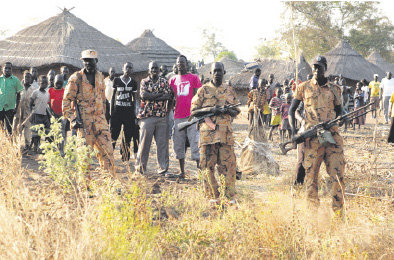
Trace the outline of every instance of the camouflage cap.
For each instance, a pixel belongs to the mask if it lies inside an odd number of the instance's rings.
[[[98,57],[97,53],[96,51],[92,49],[87,49],[89,50],[85,50],[81,52],[81,60],[86,59],[97,59]]]
[[[320,56],[320,55],[318,56],[313,60],[312,65],[316,64],[320,66],[325,67],[327,70],[327,61],[325,57],[324,56]]]

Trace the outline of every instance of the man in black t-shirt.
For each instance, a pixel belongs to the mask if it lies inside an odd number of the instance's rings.
[[[115,148],[116,142],[120,133],[123,124],[124,138],[122,141],[120,151],[123,161],[128,161],[130,158],[130,143],[132,138],[138,131],[135,121],[136,117],[134,110],[135,98],[135,94],[137,90],[137,82],[131,77],[133,72],[133,64],[130,62],[126,62],[123,67],[123,75],[114,79],[113,86],[113,92],[111,104],[111,109],[110,128],[113,147]],[[138,138],[134,138],[134,153],[136,154],[138,150]]]

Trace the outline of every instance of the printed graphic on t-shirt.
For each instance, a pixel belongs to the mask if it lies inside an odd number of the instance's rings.
[[[177,96],[188,96],[189,94],[189,93],[191,86],[189,81],[183,81],[185,82],[180,82],[177,86]]]

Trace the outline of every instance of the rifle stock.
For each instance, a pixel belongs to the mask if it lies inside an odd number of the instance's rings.
[[[193,115],[195,114],[199,114],[198,112],[193,114],[192,112],[192,116],[194,118],[190,121],[179,123],[178,126],[179,131],[184,130],[192,125],[200,122],[206,118],[212,116],[216,115],[215,114],[211,112],[211,108],[203,108],[203,109],[207,110],[202,112],[205,114],[197,116]],[[241,103],[237,103],[239,104],[230,105],[226,105],[222,107],[224,108],[231,108],[236,107],[241,105]]]
[[[283,143],[279,144],[280,149],[283,155],[286,155],[288,151],[293,150],[291,149],[296,149],[297,145],[295,141],[294,143],[293,140],[290,140],[290,141]],[[285,147],[289,144],[292,144],[292,146],[288,148]]]
[[[215,114],[213,113],[208,113],[202,116],[195,117],[190,121],[183,122],[178,124],[178,127],[179,131],[185,130],[187,128],[194,124],[198,123],[203,120],[207,117],[213,116]]]

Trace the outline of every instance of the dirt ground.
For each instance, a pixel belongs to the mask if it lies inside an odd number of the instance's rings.
[[[379,198],[388,197],[392,199],[394,186],[394,146],[387,143],[387,137],[389,125],[383,123],[383,113],[381,112],[378,120],[372,119],[370,114],[367,115],[366,125],[362,126],[360,130],[349,130],[345,132],[341,128],[341,133],[345,141],[346,170],[345,174],[346,192],[346,197],[367,196]],[[242,180],[236,182],[237,192],[244,193],[252,193],[256,198],[263,197],[271,190],[290,189],[295,178],[294,169],[296,162],[296,151],[292,150],[286,155],[281,154],[279,148],[279,137],[276,131],[272,145],[273,154],[280,167],[280,175],[276,177],[260,175],[256,176],[243,176]],[[156,153],[156,146],[153,142],[150,154],[146,176],[148,183],[163,186],[172,185],[189,186],[197,185],[198,179],[196,164],[190,160],[190,149],[188,149],[186,161],[186,180],[172,180],[161,177],[157,174]],[[246,107],[242,106],[242,112],[233,123],[234,135],[236,141],[235,150],[237,158],[239,161],[242,144],[247,134],[248,125]],[[40,156],[34,155],[23,155],[22,165],[28,174],[27,178],[38,179],[45,174],[39,168],[38,160]],[[115,162],[118,174],[126,180],[132,180],[135,160],[131,160],[125,163],[121,161],[119,150],[119,144],[115,151]],[[179,173],[179,165],[173,153],[172,144],[170,140],[170,163],[169,172]],[[322,181],[322,194],[328,202],[329,198],[325,183],[328,178],[323,162],[320,173]],[[98,165],[97,160],[91,169],[95,169]]]

